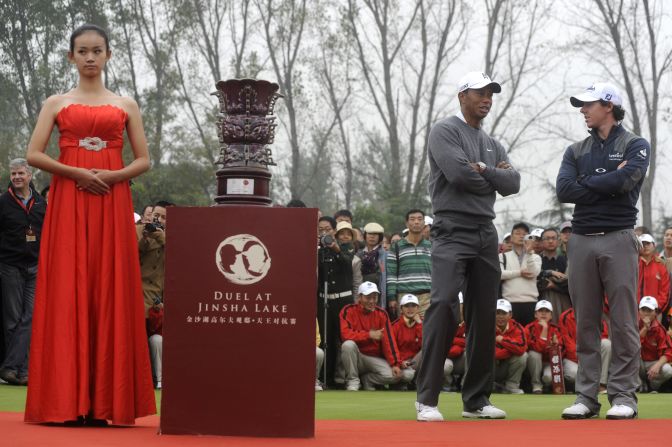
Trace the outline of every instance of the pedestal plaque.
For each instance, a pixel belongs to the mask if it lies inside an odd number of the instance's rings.
[[[228,206],[204,208],[170,208],[167,235],[163,367],[163,389],[160,430],[166,434],[195,434],[274,437],[313,437],[314,431],[316,244],[315,236],[316,209]]]

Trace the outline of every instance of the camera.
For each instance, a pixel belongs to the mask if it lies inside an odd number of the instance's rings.
[[[153,233],[159,230],[164,230],[164,226],[160,224],[157,218],[154,218],[152,222],[150,223],[146,223],[143,231],[146,233]]]
[[[162,298],[159,296],[158,296],[154,298],[153,302],[154,306],[160,306],[158,305],[162,304]]]
[[[334,240],[333,236],[327,234],[320,237],[320,245],[324,247],[328,247],[332,245],[333,244],[335,240]]]

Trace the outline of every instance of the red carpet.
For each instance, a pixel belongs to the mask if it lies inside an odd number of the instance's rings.
[[[467,421],[436,423],[419,423],[412,421],[316,421],[316,437],[312,439],[283,439],[195,436],[170,436],[157,434],[158,416],[153,416],[140,419],[135,427],[79,428],[26,424],[22,422],[23,414],[0,412],[0,443],[3,447],[40,446],[120,446],[124,447],[183,446],[329,446],[351,447],[398,446],[410,447],[421,446],[458,446],[462,447],[504,445],[530,446],[535,445],[546,447],[558,446],[567,447],[589,446],[660,445],[669,429],[670,420],[645,420],[623,421],[592,420],[586,421]]]

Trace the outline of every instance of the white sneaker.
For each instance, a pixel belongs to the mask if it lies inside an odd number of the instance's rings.
[[[349,391],[359,391],[360,387],[360,386],[359,382],[351,381],[349,381],[346,386],[346,390]]]
[[[637,417],[637,412],[632,408],[622,404],[618,404],[613,406],[607,411],[606,415],[606,419],[612,419],[616,420],[621,419],[633,419]]]
[[[479,409],[471,411],[463,411],[461,415],[465,418],[495,419],[502,419],[506,418],[506,414],[503,410],[499,409],[492,405],[488,405]]]
[[[564,419],[572,420],[583,419],[588,419],[593,418],[598,416],[598,414],[592,411],[585,405],[581,403],[575,403],[569,407],[565,408],[560,416]]]
[[[524,391],[522,389],[518,388],[503,388],[502,393],[505,394],[509,394],[520,395],[524,394]]]
[[[434,406],[435,407],[425,405],[415,401],[416,413],[416,420],[423,422],[437,422],[444,421],[443,415],[439,412],[438,407]]]
[[[323,391],[323,388],[319,382],[319,381],[316,380],[315,383],[315,391]]]
[[[162,389],[162,383],[161,381],[157,381],[155,389],[160,390]]]

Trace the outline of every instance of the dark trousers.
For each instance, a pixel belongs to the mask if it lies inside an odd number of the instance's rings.
[[[317,317],[319,325],[320,335],[322,342],[322,346],[325,351],[325,356],[327,377],[323,377],[324,382],[330,385],[334,385],[334,381],[339,351],[341,343],[340,330],[340,312],[346,305],[354,303],[353,296],[351,296],[327,300],[327,310],[326,323],[324,319],[324,298],[318,295],[318,301],[317,305],[318,313]],[[325,328],[326,330],[326,338],[325,335]]]
[[[37,266],[22,268],[0,263],[0,281],[2,289],[3,319],[3,327],[6,353],[2,368],[13,371],[20,377],[28,376],[28,357],[32,324],[32,319],[37,271]]]
[[[511,303],[512,307],[512,315],[514,320],[522,325],[523,327],[532,322],[535,321],[535,310],[536,302],[526,302],[524,303]],[[556,312],[554,307],[554,317]]]
[[[464,291],[464,315],[467,329],[466,344],[466,360],[467,368],[462,389],[463,408],[468,411],[475,410],[490,404],[489,399],[494,380],[494,356],[496,303],[501,272],[498,260],[498,238],[494,225],[490,223],[481,225],[451,221],[441,217],[436,217],[432,229],[432,284],[431,303],[423,322],[423,360],[418,375],[418,403],[436,407],[444,379],[443,368],[445,359],[460,320],[458,292]]]

